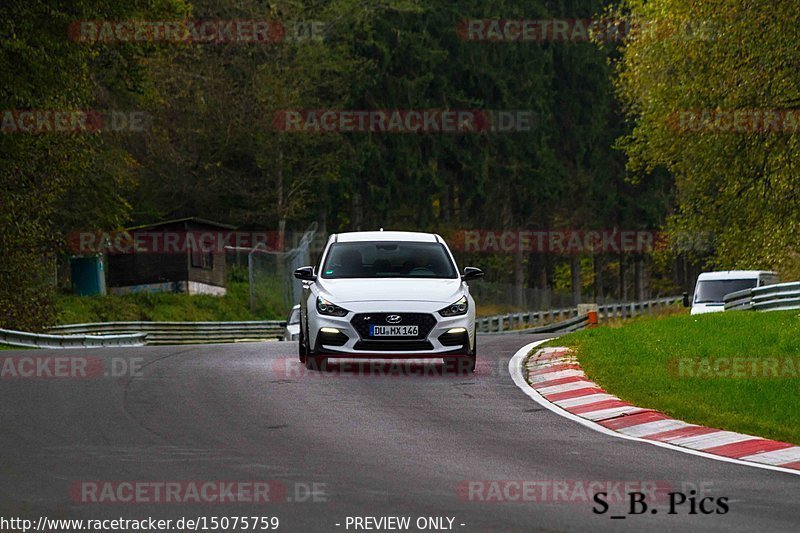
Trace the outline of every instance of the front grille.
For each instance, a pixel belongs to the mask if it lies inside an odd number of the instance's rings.
[[[410,341],[374,340],[362,341],[355,342],[354,350],[379,352],[380,351],[418,351],[433,350],[432,344],[425,340]]]
[[[436,318],[432,315],[427,313],[361,313],[354,316],[351,321],[351,324],[358,333],[361,339],[371,342],[376,342],[383,343],[395,341],[402,341],[425,340],[437,322]],[[418,325],[418,335],[414,337],[389,337],[373,338],[369,336],[369,325]],[[385,319],[389,316],[394,314],[399,315],[401,319],[398,323],[391,324]]]

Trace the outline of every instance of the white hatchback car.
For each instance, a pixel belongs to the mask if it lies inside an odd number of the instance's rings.
[[[439,235],[413,232],[374,231],[336,234],[330,237],[317,267],[308,266],[297,269],[293,275],[304,282],[300,306],[299,358],[309,368],[322,368],[328,358],[442,358],[447,367],[470,372],[474,371],[476,354],[475,304],[466,281],[484,276],[480,269],[468,267],[460,275],[450,250]]]
[[[283,341],[297,341],[299,338],[299,318],[300,306],[298,305],[293,306],[288,315],[285,323]]]

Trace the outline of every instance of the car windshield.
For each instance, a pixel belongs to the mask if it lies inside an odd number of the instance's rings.
[[[333,243],[323,266],[322,277],[330,279],[345,278],[441,278],[452,279],[457,277],[456,269],[443,245],[439,243],[409,242],[357,242],[353,243]]]
[[[717,280],[699,281],[695,295],[695,303],[723,303],[725,295],[738,291],[750,288],[756,287],[757,279],[730,279],[728,280]]]

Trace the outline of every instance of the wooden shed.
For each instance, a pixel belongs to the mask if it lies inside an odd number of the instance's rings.
[[[194,294],[224,295],[226,291],[226,271],[224,243],[224,236],[236,227],[195,217],[190,217],[129,228],[125,231],[130,235],[129,248],[123,251],[118,249],[108,254],[107,281],[109,293],[122,294],[134,292],[180,292]]]

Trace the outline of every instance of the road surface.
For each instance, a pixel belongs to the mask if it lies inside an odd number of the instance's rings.
[[[154,518],[257,516],[279,517],[281,531],[357,531],[355,517],[409,517],[414,531],[419,518],[448,517],[453,531],[568,531],[599,530],[796,531],[800,525],[800,477],[720,462],[599,434],[540,407],[517,388],[508,375],[507,362],[519,347],[539,336],[485,336],[479,338],[479,366],[474,376],[436,376],[442,365],[430,363],[402,368],[344,368],[324,376],[307,373],[295,359],[295,343],[259,343],[74,351],[3,351],[0,358],[61,356],[88,358],[89,378],[0,379],[0,448],[2,455],[0,515],[33,518]],[[613,487],[627,481],[630,491],[651,482],[674,491],[700,490],[702,497],[727,498],[728,513],[690,514],[688,503],[671,516],[663,499],[648,502],[658,512],[628,515],[628,501],[613,501]],[[187,484],[215,481],[267,483],[270,502],[218,504],[211,497],[199,502],[188,497]],[[612,488],[611,507],[604,515],[592,512],[600,506],[580,494],[592,481]],[[181,483],[177,504],[154,492],[159,483]],[[515,481],[526,481],[537,490],[520,498]],[[145,490],[130,503],[119,501],[131,496],[126,481]],[[546,490],[558,481],[570,489],[557,495]],[[114,364],[121,377],[103,377]],[[426,522],[426,526],[448,527],[449,521]],[[362,520],[362,527],[392,525]]]

